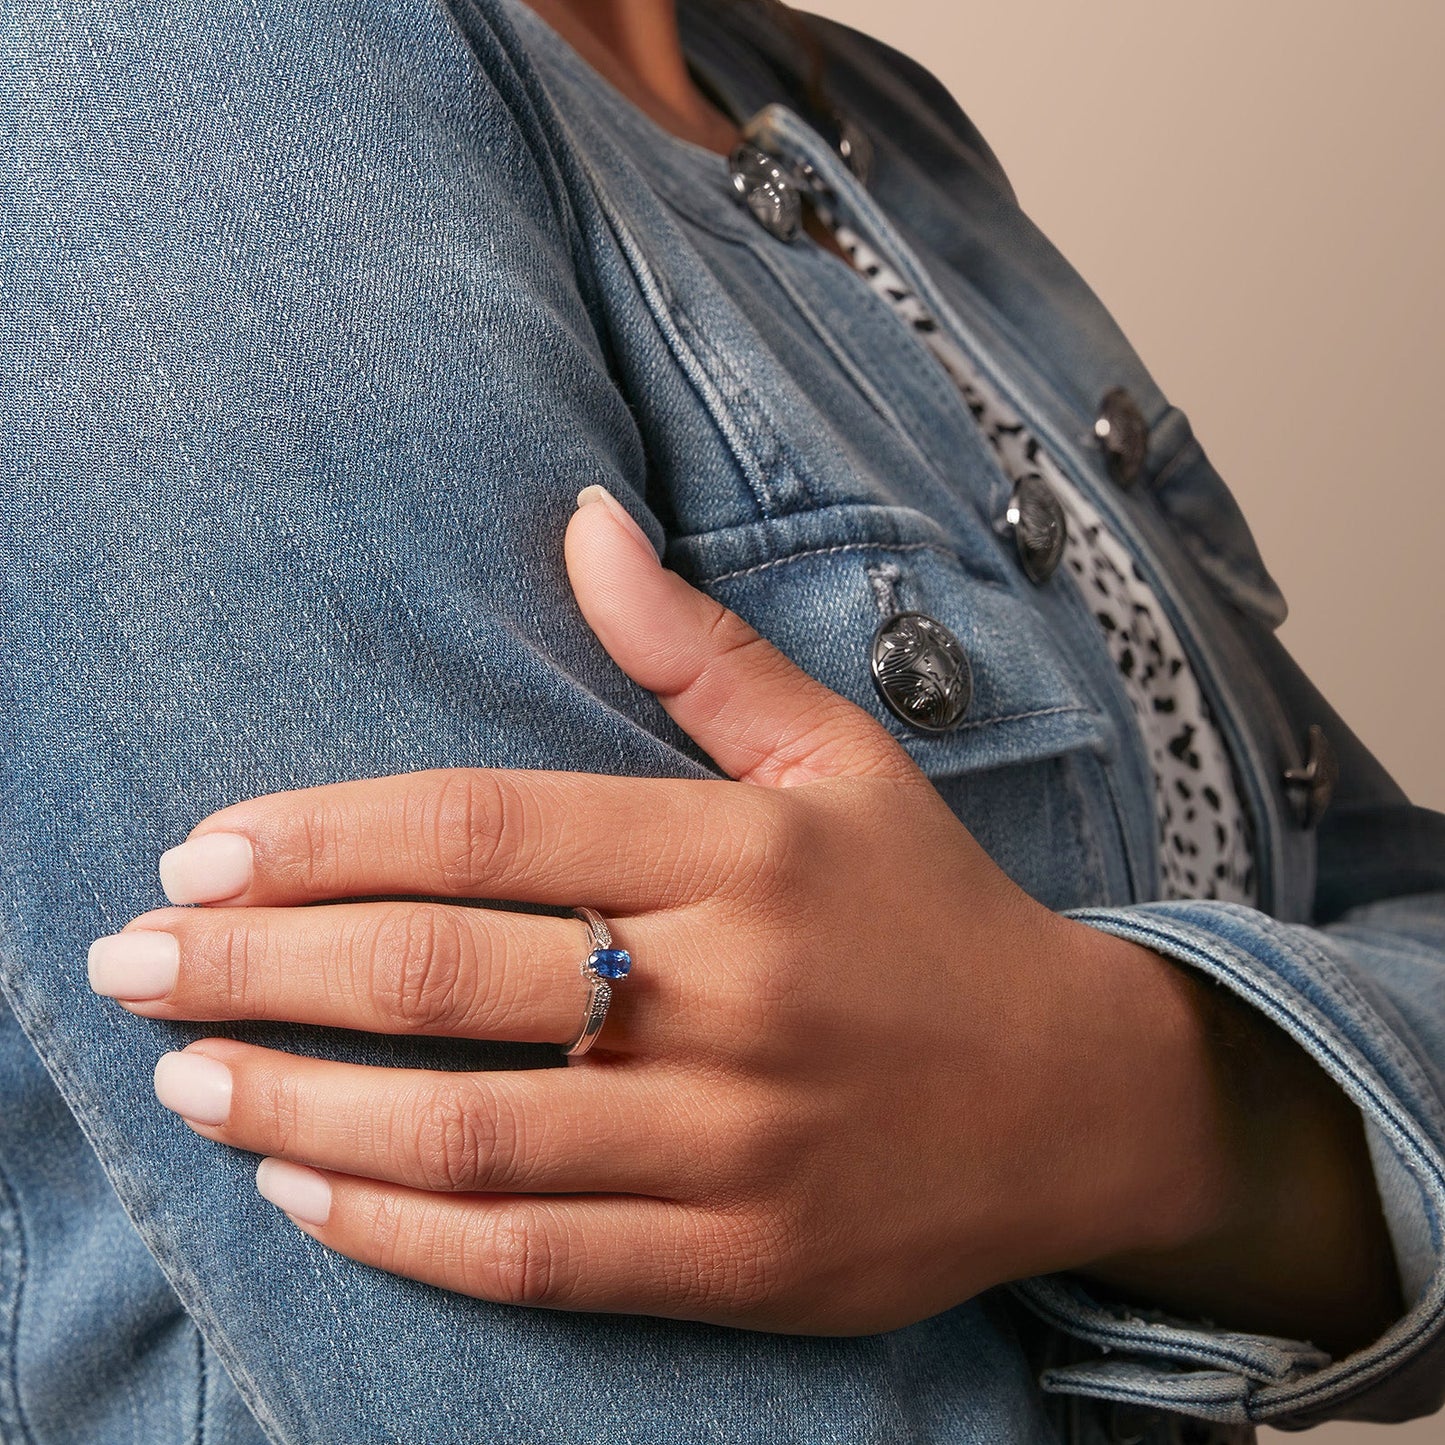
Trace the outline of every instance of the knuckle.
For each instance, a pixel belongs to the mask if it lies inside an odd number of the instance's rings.
[[[250,930],[243,922],[240,926],[222,927],[207,943],[206,956],[213,960],[216,971],[216,986],[223,998],[235,1004],[255,1004],[257,1012],[265,1014],[258,999],[254,941]]]
[[[365,1231],[368,1259],[378,1267],[394,1273],[437,1280],[457,1278],[462,1271],[463,1253],[454,1230],[449,1227],[442,1211],[425,1199],[399,1194],[387,1188],[372,1191]]]
[[[426,824],[440,881],[446,893],[463,894],[473,891],[493,874],[503,841],[511,829],[509,788],[489,769],[460,769],[449,772],[435,793]]]
[[[807,845],[806,828],[798,809],[792,806],[785,793],[758,789],[756,798],[748,796],[740,809],[730,841],[730,855],[719,872],[716,893],[721,900],[746,903],[750,913],[757,915],[777,903],[792,887],[799,869],[799,850]]]
[[[566,1256],[560,1235],[541,1211],[500,1210],[492,1216],[485,1243],[485,1254],[492,1288],[487,1292],[501,1302],[519,1305],[543,1306],[560,1302],[566,1289]]]
[[[324,896],[332,887],[340,866],[336,848],[348,833],[328,803],[317,800],[307,802],[287,821],[287,825],[265,839],[265,868],[272,882],[289,895],[311,897]]]
[[[468,946],[463,925],[451,912],[437,906],[402,904],[388,909],[381,917],[370,942],[372,996],[379,1013],[401,1028],[448,1032],[466,1027],[474,1013],[474,1001],[468,986]]]
[[[268,1069],[260,1081],[253,1106],[256,1125],[269,1143],[269,1151],[284,1157],[296,1157],[305,1153],[312,1117],[309,1101],[303,1088],[295,1078],[284,1069]]]
[[[483,1187],[504,1188],[517,1176],[520,1168],[521,1143],[512,1113],[480,1087],[451,1086],[444,1092],[432,1092],[399,1123],[399,1127],[414,1141],[418,1173],[425,1187],[438,1191],[463,1192]]]

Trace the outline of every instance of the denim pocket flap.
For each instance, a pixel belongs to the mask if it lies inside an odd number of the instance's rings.
[[[740,615],[809,673],[882,720],[930,776],[937,778],[1088,749],[1105,755],[1112,747],[1111,722],[1088,702],[1047,627],[1002,563],[995,570],[981,560],[962,560],[945,530],[923,513],[903,507],[842,504],[671,541],[665,562]],[[886,618],[905,611],[923,612],[954,635],[969,661],[973,694],[961,717],[948,731],[924,733],[890,711],[872,679],[873,637]]]

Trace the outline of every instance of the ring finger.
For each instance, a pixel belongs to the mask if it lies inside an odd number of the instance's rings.
[[[579,919],[409,901],[288,908],[169,908],[139,916],[119,934],[96,940],[89,959],[92,986],[146,1017],[198,1020],[270,1019],[381,1032],[567,1044],[580,1028],[589,989],[578,967],[588,952],[587,931]],[[650,1047],[667,1047],[666,1022],[688,1017],[679,993],[684,975],[679,969],[646,968],[629,977],[611,1008],[598,1047],[632,1053],[641,1045],[629,1021],[648,1018]],[[634,945],[646,960],[669,958],[659,914],[618,924],[616,946]]]

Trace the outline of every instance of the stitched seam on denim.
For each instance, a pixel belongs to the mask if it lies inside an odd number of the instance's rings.
[[[935,470],[924,455],[913,434],[864,370],[830,330],[821,324],[784,268],[777,264],[777,245],[750,247],[749,252],[769,273],[800,315],[865,398],[895,434],[930,473]]]
[[[726,381],[728,390],[718,389],[735,413],[741,413],[747,420],[757,453],[767,475],[776,476],[786,473],[797,485],[808,502],[817,505],[818,500],[809,488],[795,453],[773,417],[759,399],[759,389],[739,374],[726,353],[714,343],[706,328],[696,326],[687,310],[673,297],[674,322],[687,332],[696,354],[710,360],[714,377]],[[765,440],[769,449],[765,457],[757,447],[757,443]],[[773,495],[770,485],[767,494]]]
[[[701,579],[708,584],[737,579],[808,557],[830,555],[857,550],[867,550],[905,552],[926,549],[933,550],[957,563],[957,554],[941,544],[930,542],[902,543],[870,542],[855,542],[799,551],[784,557],[776,558],[745,568]]]
[[[1284,949],[1304,952],[1317,966],[1317,980],[1342,1008],[1352,1013],[1375,1017],[1373,1006],[1358,990],[1330,951],[1297,925],[1283,924],[1268,915],[1261,915],[1260,920],[1249,920]],[[1424,1098],[1438,1098],[1438,1092],[1410,1053],[1398,1045],[1391,1030],[1384,1030],[1372,1037],[1372,1042],[1389,1056],[1391,1062],[1407,1079],[1411,1087]]]
[[[197,1349],[197,1368],[198,1372],[196,1426],[195,1433],[196,1445],[205,1445],[209,1379],[206,1361],[206,1347],[204,1337],[197,1328],[195,1334]]]
[[[33,1444],[34,1436],[28,1425],[21,1396],[18,1352],[21,1308],[28,1270],[27,1250],[17,1197],[4,1171],[0,1167],[0,1210],[6,1214],[13,1237],[14,1278],[5,1338],[5,1392],[10,1396],[8,1414],[21,1434],[20,1438]],[[0,1243],[0,1265],[3,1265],[3,1243]]]
[[[738,425],[712,375],[685,338],[677,322],[679,311],[659,274],[655,270],[596,175],[583,149],[577,146],[577,154],[592,187],[598,205],[616,239],[661,337],[695,390],[754,495],[755,504],[762,516],[775,515],[777,508],[768,485],[762,462]]]
[[[1242,1390],[1222,1388],[1215,1390],[1200,1388],[1186,1388],[1163,1395],[1153,1394],[1148,1383],[1138,1383],[1105,1376],[1100,1372],[1085,1372],[1071,1373],[1071,1369],[1044,1372],[1045,1387],[1081,1394],[1086,1390],[1095,1398],[1126,1399],[1161,1408],[1165,1401],[1220,1406],[1234,1406],[1243,1411],[1245,1402]],[[1170,1376],[1171,1380],[1187,1380],[1188,1376]],[[1226,1376],[1227,1380],[1236,1381],[1236,1376]]]
[[[965,443],[977,441],[977,453],[989,469],[1002,474],[996,455],[984,442],[976,421],[958,387],[916,332],[882,301],[866,279],[853,270],[861,295],[860,303],[887,316],[887,323],[902,334],[902,344],[923,360],[910,374],[911,384],[925,386],[934,404],[939,408],[961,417],[961,429],[970,427]],[[936,475],[938,470],[925,458],[899,419],[894,416],[893,424],[931,472]],[[811,322],[811,311],[785,286],[795,304]],[[763,258],[768,254],[756,247],[749,247],[753,255]],[[879,247],[879,254],[891,263],[892,258],[886,249]],[[776,275],[776,270],[765,259],[764,263]]]
[[[1242,1412],[1246,1410],[1246,1401],[1239,1395],[1231,1395],[1225,1392],[1181,1391],[1162,1396],[1151,1393],[1147,1386],[1143,1387],[1109,1383],[1093,1377],[1060,1382],[1054,1372],[1048,1372],[1040,1378],[1044,1388],[1070,1394],[1087,1394],[1095,1398],[1119,1399],[1159,1408],[1167,1408],[1174,1404],[1190,1404],[1226,1408],[1232,1405]]]
[[[1083,705],[1067,704],[980,719],[962,723],[952,731],[959,732],[1038,717],[1062,714],[1073,714],[1092,715],[1090,709]]]
[[[1166,485],[1171,474],[1181,466],[1192,451],[1196,456],[1202,452],[1198,439],[1190,435],[1155,473],[1148,484],[1151,491]]]
[[[1217,957],[1240,958],[1239,950],[1231,943],[1195,925],[1177,922],[1176,927],[1194,927],[1207,934],[1213,954],[1194,936],[1176,934],[1161,926],[1129,919],[1122,925],[1129,933],[1185,947],[1207,971],[1224,974],[1240,992],[1295,1037],[1289,1025],[1306,1022],[1333,1062],[1351,1077],[1397,1131],[1407,1167],[1425,1186],[1433,1179],[1436,1188],[1423,1191],[1437,1208],[1432,1235],[1438,1234],[1438,1214],[1445,1191],[1445,1179],[1417,1138],[1413,1120],[1399,1108],[1368,1079],[1361,1081],[1359,1068],[1346,1068],[1330,1025],[1321,1031],[1317,1011],[1291,989],[1292,1003],[1308,1005],[1309,1017],[1302,1021],[1262,989],[1241,967]],[[1402,1337],[1360,1363],[1350,1365],[1348,1360],[1324,1367],[1312,1375],[1340,1368],[1340,1375],[1325,1384],[1303,1381],[1292,1388],[1287,1382],[1265,1387],[1271,1397],[1256,1407],[1252,1393],[1249,1406],[1250,1418],[1265,1423],[1264,1410],[1274,1414],[1279,1407],[1358,1393],[1383,1378],[1396,1363],[1409,1363],[1406,1357],[1421,1338],[1434,1334],[1445,1314],[1445,1299],[1437,1299],[1433,1307],[1425,1307],[1418,1322]],[[1079,910],[1070,915],[1083,918],[1100,910]],[[1169,914],[1150,917],[1169,921]],[[1117,927],[1118,918],[1104,920]],[[1299,947],[1300,940],[1291,937],[1290,942]],[[1440,1279],[1438,1263],[1434,1279]],[[1412,1158],[1422,1166],[1415,1169]]]
[[[1264,1383],[1279,1378],[1278,1372],[1264,1373],[1264,1367],[1255,1363],[1244,1353],[1176,1326],[1161,1323],[1148,1330],[1129,1329],[1115,1322],[1111,1316],[1102,1315],[1081,1321],[1064,1312],[1046,1296],[1042,1298],[1026,1288],[1027,1282],[1019,1282],[1013,1287],[1029,1307],[1056,1326],[1110,1348],[1126,1348],[1154,1356],[1227,1365],[1246,1378]]]
[[[881,616],[886,620],[901,610],[898,597],[898,584],[901,579],[901,570],[896,563],[886,562],[865,568],[873,598]]]
[[[32,1009],[6,984],[5,969],[0,967],[0,989],[24,1029],[28,1019],[27,1036],[41,1058],[110,1181],[125,1212],[194,1319],[208,1319],[219,1342],[218,1353],[229,1358],[227,1370],[246,1404],[271,1436],[280,1439],[280,1424],[249,1371],[245,1355],[232,1345],[221,1317],[211,1308],[186,1260],[175,1255],[164,1232],[150,1228],[140,1217],[130,1196],[129,1181],[106,1156],[104,1142],[85,1113],[89,1099],[66,1056],[49,1047],[43,1035],[44,1014]],[[0,924],[0,951],[14,952],[5,929]]]

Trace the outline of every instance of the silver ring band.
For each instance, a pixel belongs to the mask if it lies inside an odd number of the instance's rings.
[[[579,1057],[588,1051],[602,1028],[612,996],[614,982],[626,977],[631,968],[631,956],[626,950],[614,948],[610,929],[599,913],[589,907],[577,907],[571,911],[587,925],[590,949],[580,966],[581,973],[589,980],[589,990],[583,1024],[576,1037],[563,1051],[567,1057]]]

